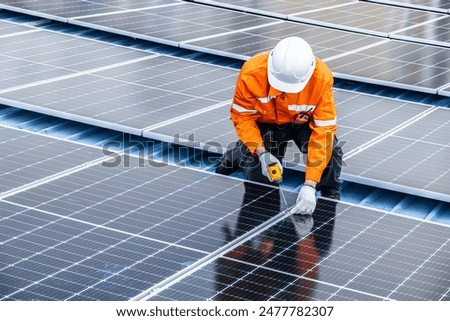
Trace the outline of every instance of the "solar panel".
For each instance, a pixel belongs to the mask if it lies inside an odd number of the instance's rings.
[[[345,152],[349,152],[356,149],[364,144],[415,117],[429,108],[430,106],[412,103],[400,100],[359,93],[335,88],[334,93],[339,118],[338,135]],[[234,128],[229,118],[229,104],[225,103],[222,107],[203,113],[166,124],[160,124],[143,133],[144,137],[177,143],[183,145],[211,151],[223,152],[233,147],[237,139]],[[303,155],[294,144],[290,144],[285,159],[287,167],[296,167],[303,168]]]
[[[109,160],[5,198],[1,202],[0,231],[2,260],[0,267],[2,282],[0,292],[2,300],[126,300],[132,298],[146,298],[149,293],[157,294],[152,299],[202,299],[268,299],[283,300],[299,298],[345,300],[355,299],[442,300],[447,287],[448,227],[340,203],[320,200],[313,221],[279,214],[279,198],[277,189],[213,174],[162,164],[143,164],[141,159],[131,157],[125,162],[125,155],[120,155],[120,162]],[[289,202],[293,202],[297,194],[287,192]],[[418,282],[422,282],[421,291],[413,291]],[[164,284],[173,286],[165,290]]]
[[[257,2],[249,0],[213,1],[215,0],[194,0],[194,2],[212,5],[221,7],[234,9],[258,14],[262,14],[285,19],[291,14],[305,12],[311,12],[317,10],[321,10],[328,7],[341,6],[346,5],[355,1],[349,0],[328,0],[319,2],[311,0],[304,1],[286,0],[272,2]]]
[[[286,22],[264,17],[185,2],[181,5],[162,7],[146,10],[120,12],[115,14],[101,15],[70,20],[72,23],[135,37],[182,47],[245,59],[258,52],[272,48],[274,44],[282,38],[291,35],[299,35],[310,41],[318,55],[325,58],[379,42],[380,39],[312,26]],[[312,2],[308,5],[316,7]]]
[[[340,29],[365,33],[387,37],[392,33],[400,29],[409,28],[423,23],[429,21],[445,18],[445,15],[423,11],[413,10],[393,6],[389,6],[355,1],[341,1],[322,3],[301,2],[296,4],[289,2],[284,2],[268,5],[244,0],[231,2],[227,1],[196,1],[229,8],[234,8],[251,12],[287,19],[293,21],[303,22]],[[427,42],[427,36],[418,38],[422,41]],[[278,15],[285,12],[286,16]]]
[[[393,129],[406,123],[432,107],[427,105],[417,104],[400,100],[364,94],[359,94],[354,92],[336,89],[335,94],[336,107],[338,115],[338,130],[337,135],[345,152],[352,152],[375,138],[383,135]],[[297,158],[288,152],[285,159],[289,166],[293,166],[304,163],[292,161]],[[297,148],[291,152],[300,153]]]
[[[227,243],[221,232],[225,225],[235,223],[242,204],[246,183],[226,177],[160,163],[142,163],[143,159],[131,157],[127,160],[123,154],[118,165],[112,159],[0,200],[0,236],[2,244],[0,251],[3,258],[0,268],[2,283],[0,290],[0,299],[27,300],[123,300],[138,295],[146,289],[192,265],[223,247]],[[271,218],[280,198],[276,189],[255,185],[253,193],[246,196],[256,200],[263,197],[270,202],[263,208],[259,208],[260,203],[246,205],[248,210],[259,212],[261,216],[239,223],[243,230],[248,230]]]
[[[439,94],[443,96],[447,96],[450,97],[450,86],[443,86],[445,87],[439,90]]]
[[[320,200],[312,219],[300,216],[289,216],[268,227],[250,239],[242,242],[218,258],[168,284],[163,283],[153,288],[154,292],[148,295],[148,300],[249,300],[274,301],[311,300],[329,301],[342,300],[435,300],[447,300],[450,272],[448,258],[449,249],[449,227],[356,206]]]
[[[399,88],[431,93],[437,93],[438,88],[448,84],[450,79],[449,64],[450,49],[446,48],[441,48],[429,45],[409,43],[391,40],[364,50],[328,60],[328,64],[336,76],[375,84],[393,86]]]
[[[24,32],[34,32],[29,30],[31,29],[30,28],[25,26],[13,24],[6,24],[0,23],[0,37],[3,38],[14,36],[15,36],[19,33]]]
[[[74,17],[106,14],[114,12],[118,12],[140,8],[146,8],[155,6],[179,4],[178,0],[168,0],[164,1],[160,0],[153,0],[145,1],[141,0],[132,2],[121,0],[99,1],[62,0],[43,1],[27,0],[5,0],[0,4],[0,8],[11,10],[27,14],[30,14],[65,22],[69,19]]]
[[[421,9],[430,11],[448,13],[450,9],[450,5],[449,1],[445,0],[441,1],[431,0],[369,0],[366,2],[371,2],[399,6],[404,7],[408,7],[416,9]],[[367,0],[362,0],[365,1]]]
[[[200,50],[222,55],[229,56],[245,60],[259,52],[271,49],[280,40],[286,37],[293,36],[298,36],[303,38],[310,43],[316,55],[324,59],[328,59],[335,56],[341,55],[345,55],[349,52],[368,46],[372,46],[383,41],[379,38],[342,31],[307,25],[290,22],[277,22],[276,25],[261,26],[250,30],[238,31],[228,35],[218,35],[210,38],[189,40],[181,42],[181,47]]]
[[[450,150],[447,139],[450,132],[450,112],[444,108],[437,108],[431,110],[405,128],[390,135],[386,135],[382,140],[345,159],[347,166],[344,170],[346,174],[362,179],[371,179],[377,181],[376,185],[400,191],[407,191],[413,194],[439,199],[448,202],[450,198],[449,188],[450,172],[446,165]]]
[[[280,39],[292,35],[302,36],[311,44],[316,55],[330,63],[336,76],[345,79],[356,80],[438,94],[438,89],[448,84],[449,72],[436,66],[448,60],[434,60],[436,56],[448,56],[450,49],[399,41],[385,40],[379,37],[287,21],[261,16],[184,2],[179,5],[155,7],[147,10],[127,10],[112,14],[97,15],[71,20],[73,23],[93,28],[208,53],[244,60],[257,53],[272,48]],[[371,4],[357,3],[358,6],[378,6]],[[424,19],[420,14],[413,12],[419,15],[417,23]],[[406,54],[410,54],[407,60],[403,59]],[[337,10],[338,5],[329,10]]]
[[[136,37],[142,39],[165,43],[171,45],[178,45],[180,42],[192,39],[206,38],[220,34],[228,34],[238,30],[264,25],[278,23],[276,20],[264,17],[204,6],[184,2],[182,5],[127,12],[121,12],[116,14],[79,18],[73,21],[75,24],[93,28]]]
[[[7,193],[20,187],[38,181],[103,157],[101,150],[94,148],[66,141],[56,139],[52,139],[20,130],[0,126],[0,198],[7,194]]]
[[[342,176],[347,180],[390,189],[399,190],[414,194],[448,200],[447,169],[443,168],[447,154],[445,146],[448,135],[448,124],[450,116],[445,110],[438,110],[433,106],[342,90],[334,89],[339,121],[337,136],[345,154],[345,163]],[[220,153],[232,148],[237,140],[234,128],[229,118],[229,106],[225,103],[222,107],[174,122],[155,127],[144,133],[145,137],[173,142],[177,144]],[[284,160],[284,167],[305,171],[305,156],[294,143],[290,141]],[[388,161],[390,155],[415,142],[421,146],[415,145],[406,154],[402,153]],[[435,161],[441,166],[430,165],[431,160],[416,166],[429,156],[430,151]],[[425,141],[421,133],[429,133],[435,130],[434,126],[440,127],[433,136],[427,136]],[[423,187],[430,183],[430,178],[438,180],[425,189]],[[423,168],[433,166],[433,174]],[[391,139],[386,137],[398,137],[402,138]],[[443,171],[441,178],[438,171]],[[414,165],[415,169],[407,170]],[[434,141],[429,137],[436,137]]]
[[[307,13],[290,16],[289,19],[307,22],[313,22],[337,28],[343,28],[350,31],[356,31],[388,37],[391,33],[401,29],[409,28],[418,25],[431,21],[445,18],[447,16],[442,14],[383,5],[361,2],[357,2],[346,6],[333,8]],[[418,37],[422,41],[426,42],[427,38]]]
[[[236,71],[232,69],[170,57],[47,31],[41,31],[31,34],[27,33],[3,39],[4,45],[0,51],[0,65],[4,66],[4,76],[0,82],[0,101],[8,105],[44,113],[139,135],[146,128],[165,121],[206,108],[212,108],[217,104],[229,100],[235,83]]]
[[[401,39],[411,41],[415,41],[418,39],[426,39],[425,43],[428,43],[440,46],[450,47],[450,18],[448,15],[442,19],[437,20],[426,23],[421,24],[415,27],[407,28],[401,31],[395,32],[391,34],[391,38],[397,39]]]
[[[402,39],[415,42],[420,42],[448,47],[449,45],[447,28],[448,22],[448,16],[441,13],[403,8],[398,6],[388,6],[375,3],[352,1],[339,1],[320,4],[302,1],[301,3],[279,2],[269,4],[257,3],[245,0],[239,1],[212,1],[204,0],[196,2],[263,15],[275,17],[282,19],[326,27],[380,36],[390,38]]]
[[[230,120],[230,102],[226,102],[220,107],[197,115],[193,115],[167,124],[160,124],[150,129],[143,132],[143,136],[149,138],[156,139],[168,142],[173,142],[182,145],[210,151],[215,152],[222,153],[231,148],[238,139],[233,126]]]

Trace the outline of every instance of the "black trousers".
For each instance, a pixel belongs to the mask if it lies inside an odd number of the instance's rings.
[[[286,124],[288,125],[281,125],[258,123],[259,128],[265,144],[266,149],[281,161],[284,157],[289,140],[293,140],[302,153],[307,154],[309,140],[312,132],[308,123],[300,125]],[[342,182],[339,177],[341,173],[343,152],[336,137],[332,137],[334,140],[332,156],[323,173],[320,181],[317,185],[317,190],[321,192],[322,196],[339,195]],[[254,156],[253,156],[246,147],[242,148],[241,161],[240,165],[243,169],[246,179],[263,183],[270,184],[270,181],[261,173],[261,165],[258,157]]]

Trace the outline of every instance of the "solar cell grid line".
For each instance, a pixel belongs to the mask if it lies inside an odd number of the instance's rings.
[[[262,231],[248,242],[240,245],[192,274],[186,275],[170,286],[147,297],[151,301],[186,300],[260,300],[264,301],[307,300],[331,301],[338,300],[444,300],[448,290],[449,262],[447,258],[450,249],[448,231],[449,227],[403,216],[339,202],[334,205],[320,198],[318,208],[310,220],[297,216],[289,216],[272,228]]]
[[[78,166],[103,158],[103,153],[97,148],[87,146],[59,139],[48,138],[42,135],[32,133],[22,130],[0,126],[0,157],[1,161],[0,188],[0,198],[2,198],[11,191],[19,189],[21,187],[71,169]]]

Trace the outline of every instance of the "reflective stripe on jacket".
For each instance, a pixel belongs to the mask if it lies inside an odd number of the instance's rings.
[[[297,115],[302,112],[307,112],[311,120],[309,124],[312,132],[309,142],[308,154],[306,168],[306,179],[320,181],[322,173],[331,158],[336,127],[336,112],[333,94],[333,76],[327,65],[316,57],[316,68],[312,77],[305,88],[299,93],[282,93],[269,85],[267,75],[267,64],[268,52],[251,57],[242,67],[237,80],[233,101],[230,111],[232,120],[239,138],[249,149],[253,154],[258,146],[265,146],[256,122],[283,124],[292,123]]]

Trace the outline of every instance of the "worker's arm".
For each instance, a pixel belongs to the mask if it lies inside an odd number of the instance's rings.
[[[246,146],[252,154],[260,154],[265,151],[263,140],[259,129],[255,121],[260,117],[260,113],[255,107],[257,103],[257,98],[248,87],[248,78],[250,77],[245,75],[245,69],[243,68],[240,73],[236,85],[232,104],[230,111],[231,118],[239,138]]]
[[[333,93],[333,81],[332,78],[324,86],[320,100],[313,114],[313,118],[310,123],[310,127],[312,131],[309,142],[306,169],[306,181],[305,183],[315,187],[316,183],[320,181],[323,172],[330,160],[332,155],[337,118],[336,117],[336,111]]]

